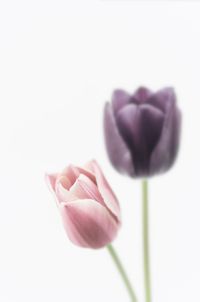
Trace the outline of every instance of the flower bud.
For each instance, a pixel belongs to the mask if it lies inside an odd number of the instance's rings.
[[[62,173],[46,175],[46,179],[49,186],[55,197],[57,205],[62,217],[65,229],[71,241],[78,246],[97,249],[103,247],[112,241],[116,237],[120,224],[120,209],[117,199],[109,185],[96,161],[90,161],[86,166],[82,168],[71,165],[66,168]]]
[[[122,90],[116,90],[114,91],[111,103],[106,103],[104,114],[104,130],[106,147],[109,158],[114,167],[121,173],[134,177],[148,177],[158,173],[162,173],[168,170],[173,164],[176,158],[179,146],[181,119],[181,113],[177,107],[175,94],[173,88],[166,88],[154,93],[145,87],[141,87],[132,95]]]

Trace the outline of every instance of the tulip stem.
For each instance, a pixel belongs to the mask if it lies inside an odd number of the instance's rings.
[[[133,289],[126,272],[116,252],[114,248],[110,243],[109,245],[107,245],[108,250],[112,258],[115,263],[118,270],[123,280],[129,294],[132,302],[137,302],[137,299]]]
[[[142,183],[142,187],[143,207],[143,246],[144,254],[143,252],[144,270],[144,281],[146,302],[151,302],[151,286],[150,273],[149,254],[149,224],[148,198],[148,182],[147,180],[143,180]]]

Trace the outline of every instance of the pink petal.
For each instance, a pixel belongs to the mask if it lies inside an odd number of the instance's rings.
[[[75,195],[67,189],[65,185],[66,185],[66,179],[68,179],[64,176],[60,176],[57,180],[56,182],[55,189],[56,196],[59,203],[66,202],[68,202],[73,201],[77,199]]]
[[[83,168],[71,165],[70,165],[60,174],[68,178],[71,183],[71,185],[73,185],[78,177],[79,177],[80,174],[83,174],[89,178],[95,183],[95,179],[94,175],[85,169],[83,169]]]
[[[114,214],[117,219],[120,220],[120,209],[118,201],[115,195],[107,181],[102,172],[99,166],[95,160],[91,163],[93,165],[94,173],[96,177],[97,185],[98,189],[102,196],[106,205],[110,211]]]
[[[71,182],[68,177],[64,176],[62,174],[58,176],[57,179],[55,187],[56,187],[58,183],[61,183],[63,187],[64,188],[68,190],[69,190],[72,185]]]
[[[73,202],[62,204],[60,208],[61,213],[65,229],[71,241],[78,246],[94,248],[95,249],[103,247],[112,241],[116,236],[119,226],[108,210],[99,203],[93,200],[89,199],[79,200]]]
[[[52,192],[55,192],[55,187],[57,176],[59,174],[45,174],[45,179],[47,184],[49,188]]]
[[[88,179],[92,181],[95,187],[95,185],[96,181],[95,176],[88,171],[84,169],[71,165],[70,165],[66,168],[65,168],[63,172],[57,176],[56,182],[54,184],[54,188],[56,195],[57,199],[59,203],[64,202],[68,202],[73,201],[81,197],[76,198],[76,196],[70,188],[72,188],[76,182],[76,181],[80,176],[82,172],[87,178]],[[85,197],[88,198],[88,197],[89,196]]]
[[[86,176],[82,174],[80,174],[80,175],[72,187],[71,186],[70,192],[78,198],[76,199],[92,199],[97,201],[105,205],[103,201],[103,199],[97,188],[97,187],[91,179]]]
[[[84,169],[91,173],[95,178],[95,175],[94,174],[93,161],[96,161],[94,159],[89,161],[84,165]]]
[[[70,187],[66,188],[68,189],[73,185],[76,180],[78,176],[77,174],[78,174],[74,166],[70,165],[66,167],[60,174],[60,176],[62,176],[68,179],[69,184],[70,182]]]

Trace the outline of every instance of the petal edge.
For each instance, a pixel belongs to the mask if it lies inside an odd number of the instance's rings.
[[[111,105],[108,103],[105,104],[104,113],[104,135],[106,146],[107,152],[110,160],[113,165],[119,172],[133,176],[135,172],[134,171],[133,161],[132,160],[131,153],[128,148],[126,144],[120,134],[116,123]]]

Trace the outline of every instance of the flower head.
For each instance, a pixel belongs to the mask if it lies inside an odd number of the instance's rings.
[[[83,167],[83,168],[71,165],[66,168],[63,172],[56,174],[50,174],[46,175],[46,179],[49,186],[55,197],[57,205],[62,217],[65,229],[70,239],[73,243],[82,247],[96,248],[100,248],[111,242],[115,237],[120,226],[120,209],[117,199],[109,185],[96,161],[91,161]]]
[[[165,88],[154,93],[147,88],[141,87],[132,95],[122,90],[116,90],[114,91],[111,103],[106,103],[104,114],[104,129],[105,139],[108,155],[112,164],[119,172],[127,174],[134,177],[146,177],[167,171],[174,163],[177,153],[179,145],[181,118],[181,114],[176,104],[176,97],[173,88]]]

